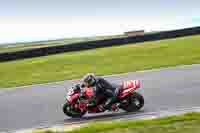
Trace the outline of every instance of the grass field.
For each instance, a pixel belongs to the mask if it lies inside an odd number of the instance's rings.
[[[164,67],[181,65],[182,64],[196,64],[200,63],[200,36],[191,36],[182,38],[158,41],[142,43],[138,45],[130,45],[114,47],[97,49],[79,52],[67,53],[29,59],[0,63],[0,88],[11,87],[41,83],[64,80],[69,79],[79,78],[85,74],[89,72],[93,72],[99,75],[115,74],[118,73],[131,72],[141,70]]]
[[[175,116],[164,118],[157,119],[151,120],[130,121],[113,122],[101,123],[95,123],[88,125],[90,126],[79,128],[81,129],[76,129],[72,131],[64,132],[67,133],[199,133],[200,131],[200,113],[190,113],[183,115],[179,116]]]

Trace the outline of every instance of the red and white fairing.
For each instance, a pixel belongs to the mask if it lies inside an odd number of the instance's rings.
[[[140,81],[138,80],[132,80],[128,81],[124,81],[122,85],[123,86],[122,89],[123,90],[121,94],[120,93],[120,97],[124,97],[131,92],[133,92],[137,89],[140,88],[141,84],[140,86]]]

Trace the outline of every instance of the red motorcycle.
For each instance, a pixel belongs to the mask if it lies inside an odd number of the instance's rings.
[[[63,106],[63,112],[68,116],[73,118],[77,117],[81,117],[88,112],[89,113],[99,113],[103,112],[99,107],[106,102],[105,97],[97,97],[96,100],[96,106],[88,106],[90,102],[90,98],[94,95],[93,89],[91,88],[84,87],[79,89],[72,87],[72,88],[69,92],[66,99],[66,103]],[[113,104],[112,108],[113,110],[111,111],[115,111],[119,109],[120,109],[124,110],[128,112],[132,112],[140,110],[143,107],[144,103],[144,99],[142,95],[137,92],[134,91],[139,88],[140,88],[140,81],[138,80],[129,80],[131,81],[126,81],[121,84],[120,87],[117,98],[117,102]]]

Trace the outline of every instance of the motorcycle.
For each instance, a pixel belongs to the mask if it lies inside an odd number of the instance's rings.
[[[96,100],[96,106],[88,106],[90,102],[90,98],[95,95],[92,88],[84,87],[82,89],[81,85],[77,85],[75,88],[73,87],[70,89],[67,95],[66,101],[63,106],[63,110],[64,114],[70,117],[75,118],[79,117],[79,118],[83,116],[87,113],[100,113],[105,111],[106,110],[102,111],[100,108],[101,105],[105,103],[105,97],[97,97]],[[135,91],[139,88],[140,88],[140,81],[138,80],[129,80],[131,81],[126,81],[121,84],[119,89],[117,97],[117,101],[112,105],[112,110],[110,111],[115,111],[121,109],[127,112],[134,112],[140,110],[144,105],[144,99],[142,95],[139,93]]]

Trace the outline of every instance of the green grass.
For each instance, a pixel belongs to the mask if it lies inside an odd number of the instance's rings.
[[[99,75],[104,75],[118,73],[131,72],[141,70],[164,67],[181,65],[182,64],[196,64],[200,63],[200,36],[191,36],[182,38],[158,41],[142,43],[139,45],[130,45],[114,47],[97,49],[85,51],[60,54],[45,57],[41,57],[23,60],[0,63],[0,88],[8,87],[12,87],[25,85],[55,81],[78,78],[89,72],[93,72]]]
[[[86,127],[83,127],[79,129],[75,129],[72,131],[64,132],[67,133],[199,133],[200,131],[200,113],[189,113],[187,114],[178,116],[174,116],[163,118],[151,120],[128,121],[114,122],[108,122],[104,123],[100,122],[90,124]]]

